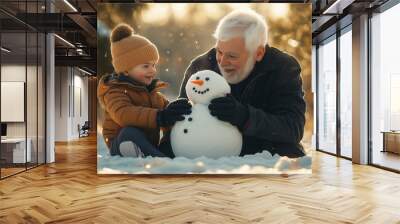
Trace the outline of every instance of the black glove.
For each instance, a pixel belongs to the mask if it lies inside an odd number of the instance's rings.
[[[248,107],[244,105],[239,102],[231,95],[227,95],[226,97],[220,97],[212,100],[208,107],[210,111],[211,115],[216,116],[220,120],[228,122],[236,126],[242,131],[244,127],[249,118],[249,112]]]
[[[157,116],[157,125],[160,127],[166,127],[174,125],[176,121],[180,121],[184,120],[184,118],[183,114],[190,114],[191,112],[191,105],[188,101],[187,99],[178,99],[178,100],[171,102],[165,109],[158,111]]]

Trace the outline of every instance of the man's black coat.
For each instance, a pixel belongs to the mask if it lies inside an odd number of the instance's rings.
[[[241,155],[258,153],[263,150],[268,150],[273,153],[277,153],[282,156],[297,157],[303,156],[304,152],[300,142],[303,136],[305,121],[305,107],[304,94],[302,88],[302,80],[300,75],[301,69],[299,64],[295,58],[273,47],[266,46],[265,54],[262,60],[256,63],[250,75],[240,83],[235,85],[231,85],[233,96],[243,104],[248,106],[249,110],[249,120],[243,132],[243,145]],[[185,90],[186,83],[190,76],[198,71],[205,70],[212,70],[221,74],[216,61],[216,50],[213,48],[204,54],[194,59],[186,70],[181,86],[179,98],[187,98]]]

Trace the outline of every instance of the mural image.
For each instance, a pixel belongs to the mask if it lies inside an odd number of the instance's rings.
[[[182,3],[147,3],[117,4],[106,3],[99,4],[98,19],[98,150],[98,174],[307,174],[311,173],[312,153],[310,149],[313,129],[313,97],[311,89],[311,4],[270,3],[230,3],[218,4],[198,3],[194,4]]]

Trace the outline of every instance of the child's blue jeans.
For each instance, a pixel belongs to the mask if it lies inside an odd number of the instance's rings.
[[[146,156],[159,157],[166,157],[166,155],[158,150],[158,149],[149,142],[144,134],[140,129],[133,127],[125,127],[120,130],[120,131],[115,139],[113,139],[111,146],[110,153],[112,156],[117,155],[124,156],[121,152],[121,144],[130,143],[128,142],[134,143],[130,145],[136,145],[136,150],[139,148],[141,152],[141,153],[138,154],[143,154],[146,158]]]

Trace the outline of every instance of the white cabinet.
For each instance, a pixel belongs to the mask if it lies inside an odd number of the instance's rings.
[[[32,152],[31,154],[32,143],[31,139],[27,137],[27,145],[26,150],[25,152],[25,147],[26,141],[25,143],[25,138],[8,138],[6,139],[2,139],[1,142],[2,148],[2,152],[12,153],[12,163],[20,163],[31,162]],[[11,159],[11,154],[10,157]],[[27,159],[26,161],[24,160]]]

